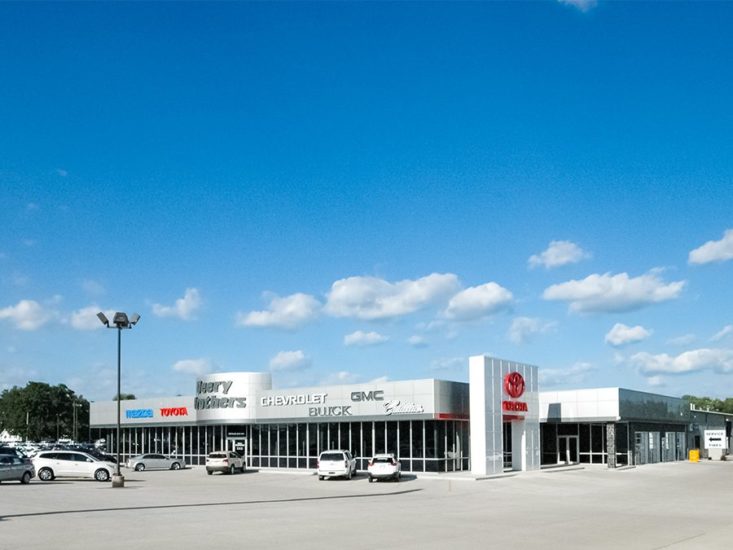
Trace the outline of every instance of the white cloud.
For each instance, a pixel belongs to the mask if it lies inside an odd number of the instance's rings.
[[[513,320],[510,328],[508,332],[509,339],[514,343],[519,345],[529,340],[533,335],[546,333],[552,331],[556,328],[557,323],[553,321],[544,321],[538,318],[518,317]]]
[[[416,348],[420,348],[427,347],[428,343],[426,339],[422,336],[418,335],[414,335],[409,337],[407,341],[409,345],[410,345]]]
[[[719,341],[733,334],[733,325],[726,325],[726,326],[710,338],[710,341]]]
[[[666,381],[664,377],[660,376],[651,376],[646,379],[648,385],[655,388],[664,387],[666,386]]]
[[[694,342],[698,338],[693,334],[689,333],[687,334],[672,338],[667,341],[667,344],[677,346],[686,346]]]
[[[718,241],[709,241],[689,253],[688,260],[689,264],[704,264],[714,262],[721,262],[733,259],[733,229],[729,229],[725,231],[722,239]]]
[[[192,375],[199,376],[210,373],[213,369],[213,365],[210,359],[204,358],[200,358],[196,359],[186,359],[177,361],[172,367],[174,371]]]
[[[269,362],[270,370],[274,372],[291,371],[296,371],[305,369],[311,366],[311,360],[306,356],[302,350],[296,350],[294,351],[282,351],[276,354]]]
[[[389,377],[387,376],[382,376],[368,381],[367,384],[381,384],[389,381]]]
[[[55,312],[46,310],[37,302],[33,300],[22,300],[14,306],[9,306],[0,310],[0,320],[6,319],[14,323],[16,328],[25,331],[33,331],[38,329],[55,317]]]
[[[195,319],[195,315],[202,303],[199,291],[195,288],[187,288],[183,297],[176,300],[174,306],[166,306],[159,304],[153,304],[153,312],[156,316],[163,317],[177,317],[183,320],[190,320]]]
[[[653,355],[645,352],[637,353],[630,358],[630,362],[639,368],[640,373],[646,376],[681,374],[710,370],[722,373],[733,373],[733,350],[704,348],[685,352],[675,356],[664,354]]]
[[[376,345],[387,341],[389,338],[374,331],[368,332],[359,330],[344,336],[344,345],[349,346],[357,346],[362,347]]]
[[[596,369],[592,364],[585,362],[578,362],[570,367],[563,369],[539,369],[539,380],[540,388],[547,386],[551,387],[563,384],[574,385],[580,384],[584,382],[588,374]]]
[[[324,385],[329,385],[352,384],[359,382],[362,378],[360,375],[347,371],[338,371],[338,372],[330,374],[323,379],[321,383]]]
[[[99,329],[104,327],[97,316],[101,309],[96,305],[91,305],[84,308],[82,308],[71,313],[68,320],[73,329],[86,331]],[[103,312],[108,319],[113,319],[116,310],[108,310]]]
[[[509,308],[513,300],[513,296],[510,291],[494,282],[490,282],[482,285],[468,288],[459,292],[451,298],[444,313],[445,317],[458,321],[466,321],[481,318]]]
[[[273,327],[289,329],[293,329],[303,325],[316,317],[321,307],[320,302],[310,295],[302,293],[297,293],[286,297],[272,296],[267,310],[259,311],[252,311],[248,313],[239,313],[237,317],[237,324],[250,327]]]
[[[434,274],[414,280],[405,280],[392,283],[380,278],[357,276],[339,280],[334,282],[329,293],[325,309],[328,314],[337,317],[351,317],[367,320],[392,318],[410,314],[455,292],[459,287],[457,276],[453,274]]]
[[[11,389],[15,386],[24,387],[28,381],[33,380],[38,378],[40,374],[37,370],[26,366],[17,366],[1,362],[0,365],[0,372],[2,372],[2,380],[0,380],[0,392]]]
[[[105,289],[103,285],[97,281],[87,279],[82,282],[82,287],[84,291],[88,294],[92,296],[100,296],[105,293]]]
[[[597,0],[558,0],[558,2],[565,5],[574,7],[583,12],[586,12],[593,8],[597,6]]]
[[[648,305],[675,299],[679,296],[685,285],[686,281],[679,281],[666,283],[658,277],[657,269],[645,274],[631,279],[627,273],[621,273],[616,275],[606,274],[593,274],[582,280],[573,280],[548,287],[542,295],[545,300],[566,301],[570,303],[570,310],[577,312],[620,312],[636,310]]]
[[[433,360],[430,367],[432,371],[455,371],[463,369],[467,370],[468,366],[468,361],[466,357],[444,357]]]
[[[573,263],[577,263],[584,259],[589,258],[590,254],[574,243],[569,241],[551,241],[547,249],[538,255],[532,255],[528,260],[529,268],[535,268],[541,266],[550,269]]]
[[[652,333],[640,325],[630,327],[621,323],[616,323],[605,336],[605,342],[616,347],[639,342],[648,338]]]

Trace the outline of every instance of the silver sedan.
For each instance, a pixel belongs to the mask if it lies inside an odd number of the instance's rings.
[[[16,456],[4,454],[0,456],[0,481],[19,481],[23,484],[28,484],[35,475],[35,469],[32,463]]]
[[[161,469],[178,470],[185,467],[185,464],[183,460],[178,458],[165,456],[161,454],[144,454],[129,458],[126,463],[126,467],[133,469],[136,471],[142,471],[148,469]]]

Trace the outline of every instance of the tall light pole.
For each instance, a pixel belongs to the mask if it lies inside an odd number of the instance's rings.
[[[122,329],[131,329],[139,322],[140,316],[135,312],[129,320],[126,313],[122,312],[116,312],[111,323],[114,326],[110,326],[110,322],[102,311],[96,315],[107,328],[116,328],[118,331],[118,343],[117,380],[117,418],[116,441],[116,472],[112,479],[112,487],[124,487],[124,478],[121,473],[120,468],[120,443],[121,421],[121,333]]]
[[[78,407],[82,407],[82,403],[76,402],[78,401],[73,401],[72,406],[73,404],[73,428],[72,435],[74,443],[78,443]]]

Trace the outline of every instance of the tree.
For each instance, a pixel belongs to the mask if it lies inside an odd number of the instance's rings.
[[[83,439],[88,432],[89,422],[89,402],[62,383],[54,387],[42,382],[28,382],[24,388],[16,386],[0,393],[0,429],[7,429],[12,435],[18,435],[30,440],[56,439],[62,437],[74,437],[74,409],[76,408],[76,426],[79,439]]]
[[[715,398],[705,397],[700,397],[689,395],[685,395],[681,398],[696,406],[694,407],[701,410],[708,410],[718,412],[733,413],[733,398],[727,398],[723,400]]]
[[[133,394],[120,393],[120,400],[135,400],[136,398],[137,397]],[[113,401],[117,401],[117,395],[115,394],[112,399]]]

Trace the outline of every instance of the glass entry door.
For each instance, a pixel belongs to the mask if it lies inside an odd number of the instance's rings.
[[[557,447],[558,451],[558,455],[557,460],[558,464],[570,464],[579,462],[578,455],[578,436],[558,435],[558,443]]]
[[[231,439],[227,439],[227,444],[228,450],[235,452],[246,459],[247,457],[247,440],[244,438]]]

